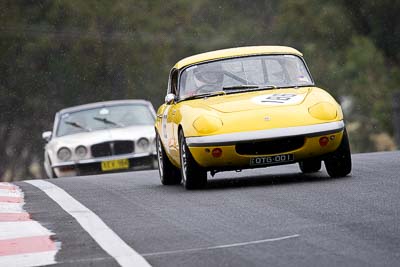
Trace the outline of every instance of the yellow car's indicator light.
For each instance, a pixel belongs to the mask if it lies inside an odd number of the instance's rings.
[[[319,140],[319,143],[321,147],[326,147],[324,146],[328,145],[329,141],[329,138],[325,136],[323,138],[322,136]]]
[[[308,109],[309,113],[315,118],[322,120],[332,120],[336,118],[337,116],[337,110],[335,106],[330,103],[326,102],[321,102],[312,106]]]
[[[214,158],[218,158],[222,156],[222,149],[220,148],[214,148],[212,151],[212,155]]]

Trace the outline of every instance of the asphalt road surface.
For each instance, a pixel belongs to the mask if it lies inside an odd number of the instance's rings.
[[[94,213],[127,244],[154,266],[400,266],[400,152],[353,154],[353,171],[351,176],[338,179],[329,178],[325,169],[313,175],[302,175],[297,165],[292,165],[234,172],[219,173],[209,180],[208,186],[205,190],[187,191],[181,186],[161,186],[157,171],[146,171],[46,180],[61,188]],[[61,248],[56,256],[57,266],[118,266],[118,262],[101,248],[88,232],[68,213],[42,191],[28,183],[16,183],[25,193],[25,208],[33,218],[55,233],[55,239],[61,243]]]

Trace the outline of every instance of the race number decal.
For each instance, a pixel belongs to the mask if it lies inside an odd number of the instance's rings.
[[[279,105],[296,104],[300,103],[304,98],[306,94],[297,94],[284,93],[280,94],[267,94],[255,97],[251,99],[254,103],[262,105]]]
[[[166,140],[168,138],[167,131],[167,126],[168,112],[170,108],[170,106],[167,106],[164,111],[162,117],[162,128],[163,136]]]

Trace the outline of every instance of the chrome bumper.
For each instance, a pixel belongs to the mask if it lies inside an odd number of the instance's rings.
[[[84,164],[97,163],[105,161],[123,159],[141,158],[145,157],[154,156],[157,154],[154,152],[147,152],[145,153],[136,153],[126,154],[111,156],[101,157],[88,159],[84,159],[80,160],[57,163],[56,163],[51,166],[52,168],[63,167],[67,166]]]
[[[222,146],[233,145],[242,142],[257,141],[269,139],[290,137],[303,135],[307,137],[310,137],[338,132],[344,129],[345,125],[343,121],[334,122],[326,123],[304,126],[290,127],[284,128],[277,128],[273,129],[244,132],[233,133],[216,135],[209,136],[193,137],[188,137],[186,140],[187,145],[190,147],[217,146]]]

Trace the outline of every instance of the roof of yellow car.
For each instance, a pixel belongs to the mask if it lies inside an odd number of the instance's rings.
[[[176,63],[175,68],[180,69],[189,65],[211,60],[234,57],[243,56],[265,54],[292,54],[302,56],[302,53],[295,49],[290,47],[284,46],[249,46],[247,47],[242,47],[225,49],[208,52],[195,55],[185,58],[181,60]]]

